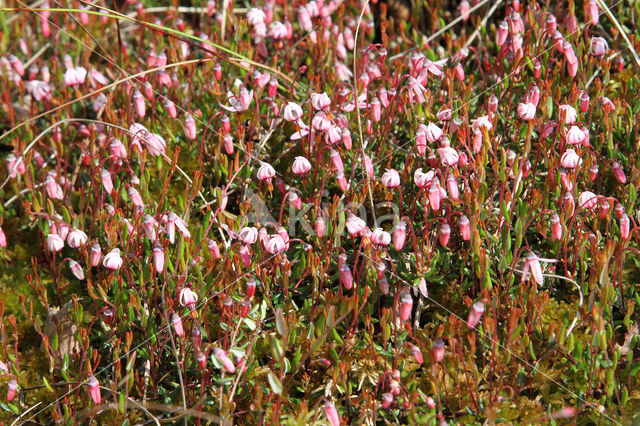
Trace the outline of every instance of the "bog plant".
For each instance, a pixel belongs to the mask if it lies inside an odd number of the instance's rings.
[[[640,91],[637,29],[638,1],[466,2],[449,11],[437,0],[412,5],[431,12],[430,27],[424,34],[407,22],[375,22],[369,1],[209,2],[155,7],[147,2],[90,3],[46,1],[32,5],[18,1],[2,9],[1,103],[3,172],[0,176],[0,320],[0,382],[6,390],[0,416],[6,422],[49,421],[75,423],[167,422],[244,424],[519,423],[572,422],[605,424],[630,422],[640,407],[638,344],[639,263],[637,198]]]

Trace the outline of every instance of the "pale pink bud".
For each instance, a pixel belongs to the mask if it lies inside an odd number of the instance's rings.
[[[573,124],[577,119],[577,114],[576,109],[569,105],[564,104],[566,105],[561,105],[559,108],[559,114],[561,119],[564,118],[564,123],[567,124]]]
[[[173,312],[171,320],[175,330],[177,336],[181,338],[184,337],[185,334],[181,318],[178,314],[174,313]]]
[[[459,193],[457,181],[455,177],[452,173],[449,173],[446,184],[447,190],[448,193],[450,198],[454,200],[458,200],[459,198]]]
[[[595,0],[590,0],[587,7],[587,13],[592,25],[597,25],[599,22],[599,11],[597,3]]]
[[[445,352],[445,346],[444,341],[440,338],[439,338],[434,341],[432,351],[432,357],[434,361],[435,362],[439,362],[443,360]]]
[[[316,220],[315,225],[315,230],[318,237],[321,238],[324,234],[325,227],[325,223],[322,217],[318,217]]]
[[[385,409],[389,408],[393,403],[394,399],[394,395],[391,392],[387,392],[382,395],[382,408]]]
[[[466,22],[469,18],[470,6],[469,2],[466,0],[462,0],[460,3],[460,13],[462,20]]]
[[[578,198],[578,207],[585,209],[590,210],[596,206],[598,198],[593,192],[587,191],[583,191]]]
[[[481,318],[484,312],[485,308],[484,304],[481,302],[476,302],[472,307],[467,320],[467,325],[469,329],[473,329],[477,325]]]
[[[142,94],[139,90],[136,89],[132,97],[137,115],[141,118],[143,118],[144,117],[146,112],[145,101]]]
[[[619,224],[620,230],[620,234],[622,239],[625,240],[629,237],[630,231],[630,220],[626,213],[623,213],[622,218],[621,216]]]
[[[185,120],[185,125],[186,133],[187,137],[191,140],[194,140],[196,137],[196,126],[195,121],[192,115],[191,114],[187,114]]]
[[[75,229],[68,233],[67,240],[67,244],[72,248],[78,248],[85,244],[88,238],[84,232],[80,230]]]
[[[348,183],[343,172],[337,171],[335,176],[338,186],[341,190],[341,191],[346,192],[348,188]]]
[[[219,248],[217,244],[214,240],[209,240],[207,245],[210,253],[213,259],[218,260],[216,259],[220,259],[220,252]]]
[[[164,269],[165,255],[161,245],[156,242],[152,251],[152,254],[154,266],[157,273],[161,273]]]
[[[509,25],[507,21],[503,20],[500,24],[497,31],[496,36],[496,44],[499,46],[503,46],[507,38],[509,30]]]
[[[607,41],[601,37],[595,36],[591,38],[590,49],[590,53],[595,57],[602,57],[607,53],[609,49]]]
[[[219,348],[214,348],[213,351],[214,355],[221,361],[223,366],[223,370],[227,372],[232,374],[235,373],[235,367],[233,363],[225,351]]]
[[[562,236],[562,226],[560,222],[560,219],[557,213],[554,213],[551,217],[550,219],[552,240],[555,241],[560,240]]]
[[[195,353],[196,361],[200,367],[203,371],[206,367],[206,363],[207,361],[206,356],[202,351],[196,344],[195,347]],[[215,354],[215,350],[214,348],[214,352]]]
[[[333,402],[327,400],[325,403],[324,411],[328,421],[331,426],[340,426],[340,418]]]
[[[566,142],[571,145],[581,145],[585,139],[585,133],[578,127],[574,125],[566,133]]]
[[[378,280],[378,285],[380,290],[382,294],[387,295],[389,294],[390,289],[389,284],[386,278],[382,278]]]
[[[602,219],[606,218],[607,215],[610,208],[610,204],[607,200],[603,199],[604,200],[601,200],[598,206],[599,208],[599,215]]]
[[[335,169],[343,173],[344,173],[344,168],[342,160],[339,154],[336,150],[332,149],[331,149],[329,155],[332,163]]]
[[[416,346],[412,344],[411,343],[410,348],[411,352],[415,360],[418,364],[422,364],[423,362],[423,356],[420,349]]]
[[[403,220],[399,220],[394,229],[393,236],[393,243],[395,250],[400,251],[402,250],[405,242],[406,236],[406,222]]]
[[[408,291],[404,291],[399,299],[400,304],[399,309],[399,317],[402,322],[407,322],[410,318],[411,313],[413,305],[413,300],[411,296]]]
[[[72,273],[76,278],[80,280],[84,280],[85,276],[81,266],[77,261],[69,259],[69,265]]]
[[[443,223],[440,228],[439,233],[439,241],[441,245],[445,247],[448,246],[449,241],[450,239],[451,229],[448,223]]]
[[[340,281],[343,285],[346,290],[350,290],[352,288],[353,284],[353,278],[352,273],[348,265],[344,264],[340,267],[339,271],[339,275]]]
[[[471,233],[469,220],[466,215],[462,215],[459,220],[460,233],[464,241],[469,241]]]
[[[251,253],[248,247],[243,245],[239,250],[239,254],[241,259],[243,263],[247,268],[251,266]]]
[[[373,164],[370,157],[367,155],[363,153],[362,156],[363,161],[365,169],[366,172],[369,179],[373,179],[375,178]]]
[[[100,404],[101,400],[101,396],[99,383],[97,380],[94,375],[91,375],[87,383],[89,387],[89,393],[95,404]]]
[[[101,248],[100,246],[97,242],[93,244],[93,245],[90,252],[90,262],[92,267],[95,267],[99,265],[101,254]]]
[[[256,280],[252,277],[250,277],[247,281],[245,287],[246,294],[248,298],[254,297],[256,289],[257,285]]]
[[[53,175],[47,174],[45,182],[46,190],[49,197],[53,199],[58,199],[62,200],[64,198],[64,194],[62,188],[56,181]]]
[[[614,176],[618,182],[622,184],[626,183],[626,177],[623,169],[621,165],[617,162],[613,162],[611,166]]]

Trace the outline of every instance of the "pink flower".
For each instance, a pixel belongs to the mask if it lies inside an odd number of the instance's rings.
[[[285,120],[291,122],[295,122],[301,119],[303,114],[302,108],[297,104],[293,102],[288,102],[283,109],[283,116]]]
[[[403,292],[399,299],[400,304],[399,309],[399,317],[402,322],[407,322],[410,318],[411,313],[413,305],[413,300],[411,296],[408,291],[403,291]]]
[[[230,106],[220,105],[225,109],[232,112],[242,112],[248,109],[253,98],[253,90],[249,91],[244,87],[241,87],[240,92],[238,97],[229,91],[227,94]]]
[[[595,57],[602,57],[607,53],[609,49],[607,41],[601,37],[595,36],[591,38],[590,49],[590,53]]]
[[[370,157],[367,155],[363,153],[362,156],[363,161],[365,170],[369,179],[373,179],[375,178],[373,164]]]
[[[68,246],[72,248],[77,248],[83,245],[87,242],[88,237],[84,232],[80,230],[74,229],[68,234],[67,239]]]
[[[59,235],[55,234],[48,234],[46,243],[47,245],[48,250],[55,252],[61,251],[64,246],[64,241]]]
[[[453,173],[449,173],[447,177],[446,188],[447,186],[447,191],[449,194],[450,198],[454,200],[458,200],[459,199],[459,195],[458,184],[456,179]]]
[[[198,300],[198,295],[188,287],[184,287],[180,290],[178,299],[181,306],[186,306],[193,310]]]
[[[384,246],[388,245],[391,241],[391,235],[387,232],[385,231],[381,228],[376,228],[373,232],[371,237],[371,241],[375,244],[380,246]]]
[[[599,21],[599,11],[597,3],[595,0],[590,0],[587,7],[587,14],[590,19],[592,25],[597,25]]]
[[[525,282],[528,277],[530,271],[535,281],[539,285],[543,284],[543,279],[544,279],[540,263],[540,261],[547,262],[556,262],[556,259],[550,259],[540,258],[533,252],[529,252],[529,253],[526,259],[522,274],[521,282]]]
[[[395,188],[400,186],[400,177],[398,173],[395,169],[387,169],[387,171],[382,175],[381,180],[382,184],[388,188]]]
[[[488,115],[484,115],[472,120],[472,128],[475,130],[480,130],[485,129],[483,130],[489,131],[491,130],[493,126],[490,120]]]
[[[564,104],[566,105],[561,105],[559,108],[559,112],[560,118],[564,117],[564,123],[567,124],[573,124],[577,119],[577,114],[576,109],[569,105]]]
[[[258,171],[257,176],[260,181],[266,181],[267,183],[271,182],[271,180],[276,174],[275,169],[269,164],[265,162],[261,162],[261,165]]]
[[[467,325],[469,329],[473,329],[477,325],[481,318],[484,312],[485,308],[484,304],[481,302],[476,302],[472,307],[467,321]]]
[[[332,124],[330,120],[329,120],[324,112],[320,111],[314,115],[313,119],[311,124],[314,129],[318,131],[325,131],[331,128]]]
[[[220,259],[220,250],[217,244],[214,240],[209,240],[207,244],[209,252],[214,260]]]
[[[270,254],[274,255],[281,252],[281,251],[285,250],[286,246],[285,242],[280,235],[274,235],[269,237],[265,244],[264,243],[265,248]]]
[[[439,338],[434,341],[432,351],[432,355],[434,362],[439,362],[443,360],[445,352],[444,341],[440,338]]]
[[[128,186],[127,191],[128,194],[133,204],[138,207],[144,208],[144,204],[140,194],[139,193],[133,186]]]
[[[533,103],[529,102],[525,103],[520,103],[517,108],[517,111],[518,115],[522,120],[527,121],[532,120],[535,116],[536,111],[536,107]]]
[[[412,76],[409,77],[409,101],[412,105],[415,103],[414,96],[420,104],[424,103],[426,100],[425,94],[426,90],[422,84],[418,80]]]
[[[593,192],[587,191],[583,191],[578,198],[578,208],[582,208],[590,210],[597,205],[598,198]]]
[[[347,230],[351,235],[356,236],[362,232],[366,226],[366,222],[352,213],[348,211],[348,216],[346,222]]]
[[[406,222],[403,220],[399,220],[394,229],[393,234],[393,244],[396,251],[401,251],[404,245],[406,237]]]
[[[80,280],[84,280],[85,276],[81,266],[77,261],[70,259],[69,262],[69,266],[73,275],[78,279]]]
[[[441,164],[446,167],[451,167],[456,165],[459,159],[459,155],[457,151],[453,148],[449,147],[442,148],[438,148],[437,151],[440,156],[441,160]]]
[[[0,247],[2,248],[6,248],[7,246],[7,241],[6,236],[1,226],[0,229]]]
[[[334,66],[335,68],[335,73],[337,78],[341,81],[349,81],[353,77],[353,73],[352,72],[347,66],[340,62],[336,61]]]
[[[344,173],[344,168],[342,160],[339,154],[336,150],[332,149],[331,148],[329,156],[334,167],[334,168],[340,172]]]
[[[586,135],[580,128],[574,125],[566,133],[566,142],[571,145],[581,145],[585,139]]]
[[[214,348],[213,351],[214,356],[220,360],[222,364],[224,371],[231,374],[235,373],[235,367],[233,363],[224,350],[219,348]]]
[[[97,379],[96,379],[94,375],[91,375],[87,383],[89,387],[89,393],[95,404],[100,404],[101,400],[101,396],[99,383]]]
[[[325,403],[324,411],[328,421],[331,426],[340,426],[341,421],[337,411],[333,402],[326,400]]]
[[[103,262],[103,266],[109,269],[114,270],[120,269],[123,263],[123,261],[120,254],[120,250],[118,248],[114,248],[104,257]]]
[[[39,102],[45,99],[50,98],[52,90],[51,86],[47,83],[43,81],[37,80],[30,80],[25,85],[27,92],[31,94],[35,100]]]
[[[435,142],[439,140],[443,135],[443,133],[442,129],[435,124],[433,123],[429,123],[426,128],[425,135],[426,133],[426,139],[430,142]]]
[[[561,164],[563,168],[569,169],[573,169],[577,167],[582,164],[582,160],[579,156],[573,149],[569,148],[563,154],[561,158]]]
[[[311,100],[313,108],[317,110],[323,110],[331,105],[331,101],[328,95],[324,92],[322,94],[316,93],[312,93],[311,96]]]
[[[419,188],[428,187],[431,183],[431,182],[435,175],[433,171],[430,171],[426,173],[422,173],[422,168],[418,168],[414,173],[414,182]]]
[[[173,212],[169,212],[163,216],[161,220],[165,225],[166,223],[166,228],[171,244],[173,244],[175,240],[175,232],[176,226],[185,239],[189,239],[191,235],[188,230],[186,222],[180,217]]]
[[[282,23],[278,21],[276,21],[271,23],[269,28],[268,35],[273,38],[277,40],[287,38],[288,30],[287,32],[287,27]]]
[[[244,244],[249,244],[247,245],[253,244],[257,241],[258,231],[255,227],[245,227],[240,230],[239,235],[240,239],[242,240]]]
[[[306,158],[301,156],[297,156],[294,161],[292,167],[292,173],[299,175],[305,175],[311,170],[312,166],[310,162]]]
[[[65,72],[63,80],[65,85],[69,87],[77,86],[82,84],[85,82],[87,71],[83,66],[68,68]]]

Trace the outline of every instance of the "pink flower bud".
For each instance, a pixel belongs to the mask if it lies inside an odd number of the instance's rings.
[[[161,273],[164,269],[165,255],[161,245],[157,241],[153,249],[152,254],[154,267],[157,273]]]
[[[315,231],[318,237],[320,238],[324,235],[325,225],[323,218],[319,216],[316,220],[315,225]]]
[[[193,343],[194,343],[194,346],[199,347],[202,339],[202,333],[200,327],[196,324],[193,325],[191,334]]]
[[[412,345],[410,346],[411,352],[415,360],[418,364],[422,364],[423,362],[423,356],[420,349],[416,346],[414,345]]]
[[[333,402],[327,400],[325,403],[324,411],[328,421],[331,426],[340,426],[340,418]]]
[[[369,179],[373,179],[375,178],[373,164],[370,157],[366,154],[362,154],[362,157],[366,172]]]
[[[587,14],[590,19],[592,25],[597,25],[599,22],[599,11],[597,3],[595,0],[590,0],[587,7]]]
[[[600,218],[604,219],[607,215],[609,210],[610,210],[610,205],[608,201],[604,199],[603,198],[598,205],[598,209]]]
[[[99,265],[101,256],[101,248],[100,246],[97,242],[93,244],[93,245],[90,252],[90,262],[92,267],[95,267]]]
[[[376,268],[377,278],[379,279],[383,279],[386,270],[386,266],[384,262],[381,261],[376,264]]]
[[[562,226],[560,222],[560,219],[557,213],[555,213],[551,216],[550,221],[550,223],[552,239],[554,241],[560,240],[562,236]]]
[[[404,220],[399,220],[394,229],[393,236],[393,243],[395,250],[400,251],[402,250],[405,242],[406,236],[406,224]]]
[[[621,238],[624,240],[628,239],[630,232],[630,220],[626,213],[623,213],[622,217],[621,217],[619,222],[620,232]]]
[[[408,291],[404,291],[400,297],[399,315],[401,322],[407,322],[410,318],[413,305],[413,300],[411,296]]]
[[[174,313],[173,312],[171,320],[177,336],[181,338],[184,337],[185,334],[181,318],[178,314]]]
[[[214,355],[221,361],[223,366],[223,370],[227,372],[232,374],[235,373],[235,367],[225,351],[219,348],[214,348],[213,351]]]
[[[448,246],[449,241],[450,239],[451,229],[448,223],[443,223],[440,228],[439,233],[439,240],[440,244],[444,247]]]
[[[382,277],[384,278],[379,279],[378,282],[378,286],[380,290],[383,295],[388,295],[390,290],[389,284],[386,278]]]
[[[583,91],[580,97],[580,109],[582,113],[586,113],[588,109],[589,105],[590,98],[586,91]]]
[[[206,367],[206,356],[199,347],[195,346],[195,352],[196,360],[200,368],[204,370]]]
[[[222,77],[222,65],[221,67],[220,63],[216,62],[213,68],[214,72],[214,76],[217,81],[220,81]]]
[[[87,383],[89,387],[89,393],[95,404],[100,404],[101,400],[101,396],[99,383],[95,377],[94,375],[91,375]]]
[[[18,388],[18,384],[16,380],[15,379],[11,379],[8,384],[7,390],[7,394],[6,398],[8,402],[11,402],[15,398],[16,392]]]
[[[191,114],[187,114],[185,120],[185,125],[186,133],[187,137],[191,140],[194,140],[196,137],[196,126],[195,121],[192,115]]]
[[[334,167],[334,168],[340,172],[344,173],[344,168],[342,160],[339,154],[336,150],[332,149],[331,148],[329,156]]]
[[[573,215],[575,207],[575,203],[573,194],[568,191],[564,194],[563,199],[563,204],[565,211],[567,211],[568,215]]]
[[[467,320],[467,325],[469,329],[473,329],[477,325],[481,318],[484,312],[485,308],[484,304],[481,302],[476,302],[472,307]]]
[[[81,266],[77,261],[71,260],[70,259],[69,264],[70,268],[73,274],[76,278],[80,280],[84,280],[85,276]]]
[[[247,280],[245,289],[247,297],[250,298],[254,296],[256,291],[257,284],[255,278],[251,277]]]
[[[339,272],[339,277],[341,282],[346,290],[350,290],[352,288],[353,284],[353,278],[352,273],[348,265],[344,264],[340,267]]]
[[[440,338],[439,338],[434,341],[432,351],[432,357],[434,361],[435,362],[439,362],[443,360],[445,352],[445,346],[444,341]]]
[[[464,241],[469,241],[471,233],[469,219],[465,216],[467,215],[462,215],[459,220],[460,233]]]
[[[209,240],[207,244],[208,248],[209,251],[213,259],[216,260],[220,259],[220,252],[219,248],[217,244],[214,240]]]
[[[337,171],[335,176],[338,186],[341,190],[341,191],[346,192],[348,188],[348,183],[343,172]]]
[[[301,156],[297,156],[294,161],[294,162],[292,166],[292,171],[294,174],[301,175],[305,175],[310,171],[312,167],[310,162],[306,158]]]
[[[613,162],[611,166],[614,176],[619,183],[624,184],[626,183],[626,177],[623,169],[621,165],[617,162]]]
[[[133,100],[135,109],[138,116],[142,118],[145,116],[146,110],[145,105],[145,101],[142,94],[139,90],[135,90],[135,91],[132,98]]]
[[[245,266],[245,267],[249,268],[251,265],[251,253],[248,247],[249,246],[244,245],[240,247],[239,252],[238,252],[242,261]]]
[[[387,409],[393,404],[394,398],[393,394],[391,392],[387,392],[382,395],[382,407],[383,409]]]
[[[503,20],[500,24],[497,31],[496,36],[496,44],[499,46],[503,46],[507,38],[509,29],[509,25],[507,21]]]
[[[241,303],[240,305],[240,309],[239,313],[242,318],[246,318],[251,308],[251,303],[248,299],[244,299]]]
[[[448,193],[450,198],[457,201],[459,198],[459,194],[457,181],[455,177],[452,173],[449,173],[446,184]]]

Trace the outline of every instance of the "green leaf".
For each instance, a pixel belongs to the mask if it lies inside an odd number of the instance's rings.
[[[280,395],[282,392],[282,385],[280,381],[272,371],[271,370],[268,374],[268,379],[270,386],[272,390],[275,394]]]

